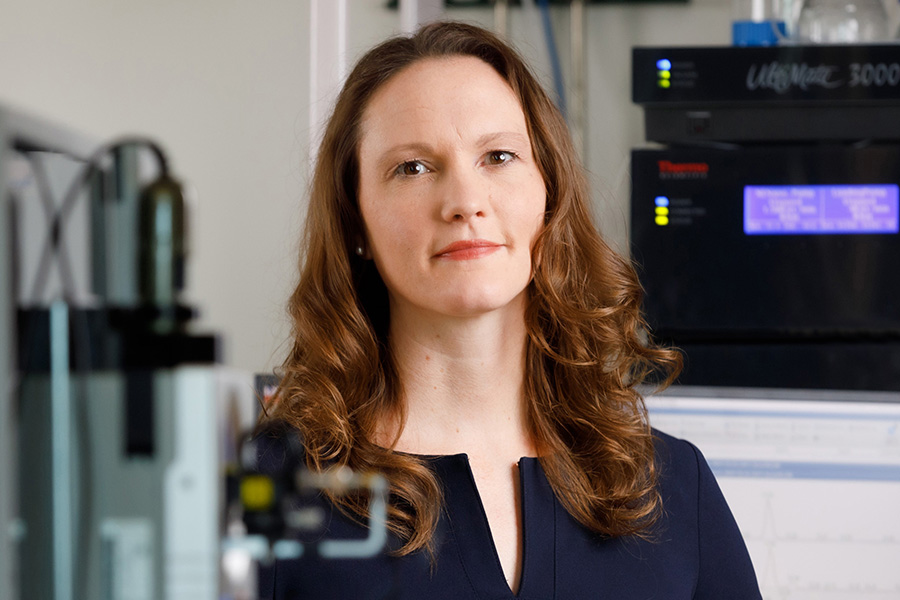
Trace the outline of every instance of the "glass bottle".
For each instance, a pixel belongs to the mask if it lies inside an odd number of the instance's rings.
[[[805,0],[797,25],[797,40],[803,43],[817,43],[828,44],[884,42],[888,40],[888,17],[881,0]]]

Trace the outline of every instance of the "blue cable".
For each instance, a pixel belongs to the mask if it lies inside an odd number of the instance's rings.
[[[561,65],[555,42],[549,8],[549,0],[538,0],[538,5],[540,9],[544,28],[546,42],[552,69],[554,84],[559,108],[564,118],[567,118],[566,100]]]

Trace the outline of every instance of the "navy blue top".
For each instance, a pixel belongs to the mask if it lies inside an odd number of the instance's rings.
[[[445,504],[436,533],[436,562],[433,567],[423,551],[403,558],[385,555],[363,560],[326,560],[312,556],[276,564],[274,599],[357,600],[407,599],[452,600],[532,600],[600,598],[619,600],[723,600],[757,599],[761,598],[751,561],[734,519],[700,450],[689,443],[656,431],[656,451],[660,466],[660,488],[664,509],[650,542],[633,537],[605,538],[585,529],[566,512],[555,496],[537,459],[523,457],[519,463],[524,547],[522,571],[518,595],[510,591],[494,547],[487,520],[466,454],[428,458],[445,492]],[[327,537],[365,537],[360,527],[335,510],[331,514]],[[399,540],[393,539],[390,547],[399,547]]]

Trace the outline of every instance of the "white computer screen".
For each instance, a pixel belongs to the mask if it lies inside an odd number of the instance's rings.
[[[747,544],[765,600],[900,600],[900,394],[814,391],[739,390],[696,388],[676,389],[646,399],[653,427],[692,442],[704,453],[733,512]]]

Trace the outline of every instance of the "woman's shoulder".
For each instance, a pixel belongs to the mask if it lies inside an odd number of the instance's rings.
[[[682,485],[687,481],[695,481],[699,483],[701,479],[711,479],[715,482],[705,457],[699,448],[689,441],[675,437],[659,430],[652,429],[656,464],[662,481],[669,480],[680,481]]]
[[[660,454],[667,455],[675,454],[674,458],[683,460],[690,459],[700,452],[695,445],[688,441],[671,435],[655,428],[651,428],[654,441],[654,445],[658,458]]]
[[[695,540],[694,548],[699,564],[696,598],[717,598],[721,597],[758,598],[759,593],[753,567],[742,535],[716,479],[701,450],[689,441],[677,438],[654,429],[654,440],[659,476],[659,488],[664,505],[666,534],[670,535],[677,529],[674,539]],[[742,590],[736,595],[733,590]]]
[[[659,489],[667,515],[677,514],[679,518],[693,520],[698,513],[698,505],[712,502],[727,506],[715,477],[700,449],[689,441],[675,437],[655,429],[653,433],[655,457],[655,465],[657,470]]]

